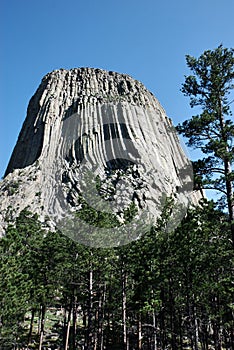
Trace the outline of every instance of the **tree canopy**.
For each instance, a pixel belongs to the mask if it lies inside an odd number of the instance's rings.
[[[195,178],[197,185],[205,189],[210,189],[215,190],[222,194],[219,202],[223,207],[227,207],[231,225],[232,239],[234,244],[234,228],[233,224],[234,216],[234,208],[233,185],[234,174],[232,168],[234,157],[234,125],[232,119],[232,111],[234,79],[234,49],[227,49],[221,45],[213,50],[207,50],[197,58],[187,55],[186,58],[187,65],[193,75],[186,76],[181,90],[185,96],[189,96],[191,108],[198,107],[200,113],[185,121],[177,126],[177,130],[188,139],[187,144],[192,147],[200,149],[205,157],[194,162]]]

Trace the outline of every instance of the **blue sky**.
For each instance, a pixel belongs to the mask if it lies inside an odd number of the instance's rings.
[[[34,93],[44,75],[55,69],[81,67],[96,67],[128,74],[144,83],[147,88],[153,92],[175,124],[191,116],[194,111],[190,109],[188,100],[180,91],[181,85],[184,79],[184,75],[189,73],[185,63],[185,55],[189,54],[198,57],[204,50],[216,48],[221,42],[227,48],[234,47],[234,23],[233,19],[234,5],[234,0],[161,0],[124,0],[115,1],[111,0],[1,0],[0,7],[0,32],[1,38],[0,67],[1,80],[0,85],[0,178],[5,170],[26,114],[26,109],[30,98]]]

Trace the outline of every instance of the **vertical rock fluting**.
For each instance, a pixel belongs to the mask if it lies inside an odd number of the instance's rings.
[[[45,76],[29,104],[26,118],[6,171],[5,177],[0,185],[2,222],[11,205],[16,213],[28,206],[42,217],[49,216],[54,220],[64,217],[66,210],[81,209],[81,197],[92,207],[99,211],[104,204],[105,211],[113,212],[123,221],[123,211],[132,203],[139,209],[149,210],[156,217],[161,213],[163,196],[182,194],[186,196],[192,193],[192,181],[191,166],[180,144],[171,122],[155,97],[139,82],[126,75],[90,68],[82,68],[67,70],[57,70]],[[93,180],[87,181],[88,175],[99,181],[99,200],[94,199],[97,194],[90,184]],[[105,200],[108,204],[105,208]]]

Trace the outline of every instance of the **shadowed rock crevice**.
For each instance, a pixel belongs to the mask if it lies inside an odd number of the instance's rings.
[[[40,101],[45,89],[46,81],[40,85],[40,86],[35,94],[31,99],[29,103],[27,111],[27,115],[20,132],[16,146],[15,146],[8,165],[5,173],[4,178],[6,176],[15,169],[20,169],[32,164],[40,157],[42,149],[45,125],[46,124],[42,121],[35,125],[35,121],[40,113],[41,115],[44,112],[40,105]]]

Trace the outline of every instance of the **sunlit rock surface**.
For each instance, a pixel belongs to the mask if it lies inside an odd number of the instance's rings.
[[[29,104],[26,118],[5,174],[4,180],[0,183],[1,199],[1,218],[2,233],[5,222],[5,216],[13,217],[26,207],[39,214],[41,219],[50,218],[54,226],[70,212],[81,209],[80,197],[96,210],[103,210],[115,213],[121,222],[124,210],[134,203],[138,210],[149,211],[155,219],[159,216],[165,202],[165,197],[170,196],[188,198],[195,203],[202,195],[198,192],[194,192],[191,165],[181,145],[170,120],[156,98],[139,82],[127,75],[91,68],[79,68],[68,70],[60,69],[46,75]]]

